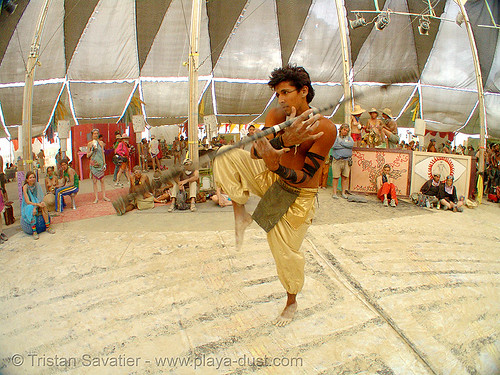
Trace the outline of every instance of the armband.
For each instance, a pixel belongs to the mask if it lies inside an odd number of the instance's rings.
[[[281,135],[274,138],[270,141],[270,143],[274,149],[279,150],[283,148],[284,148],[284,146]]]

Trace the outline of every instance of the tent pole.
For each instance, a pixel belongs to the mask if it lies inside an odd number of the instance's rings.
[[[485,159],[484,161],[486,143],[485,136],[485,131],[486,127],[485,120],[485,108],[482,78],[476,44],[471,25],[465,8],[462,2],[464,0],[454,0],[459,6],[464,19],[469,39],[476,75],[476,81],[478,93],[479,110],[480,128],[480,136],[479,157],[478,170],[480,173],[484,172]]]
[[[199,50],[200,25],[201,13],[201,0],[193,0],[192,5],[192,11],[190,41],[189,68],[189,103],[188,126],[188,143],[189,157],[197,167],[199,158],[198,149],[198,72]]]
[[[51,0],[45,0],[45,3],[41,9],[37,25],[30,49],[30,53],[27,61],[23,101],[22,124],[22,130],[23,139],[18,141],[23,142],[23,164],[24,170],[31,171],[33,167],[31,140],[32,136],[32,115],[33,89],[35,69],[38,64],[41,34],[43,29]]]
[[[338,20],[339,24],[339,29],[341,37],[342,54],[343,66],[343,76],[344,98],[351,98],[351,89],[349,77],[351,65],[348,40],[347,36],[346,19],[344,12],[343,1],[341,0],[335,0],[337,9]],[[345,115],[344,122],[350,126],[351,111],[352,105],[351,100],[345,100]]]

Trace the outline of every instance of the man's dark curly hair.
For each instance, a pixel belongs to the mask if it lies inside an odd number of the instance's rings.
[[[298,67],[295,65],[288,64],[287,67],[277,68],[272,71],[268,84],[273,90],[279,83],[287,81],[298,90],[302,90],[302,87],[307,86],[309,90],[306,99],[309,104],[313,99],[315,94],[311,82],[310,77],[306,70],[302,67]]]

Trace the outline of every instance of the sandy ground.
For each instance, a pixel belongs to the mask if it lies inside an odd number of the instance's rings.
[[[302,247],[307,258],[305,286],[298,298],[299,308],[294,321],[288,327],[278,328],[270,323],[283,308],[285,293],[278,279],[264,232],[253,223],[247,231],[243,249],[237,253],[234,247],[232,208],[218,208],[210,202],[198,205],[198,212],[168,213],[165,205],[150,211],[131,212],[122,217],[110,216],[59,224],[55,235],[43,233],[38,241],[18,231],[15,224],[6,230],[12,236],[0,249],[0,374],[249,374],[500,374],[500,225],[499,206],[489,203],[460,214],[419,208],[404,201],[396,208],[384,207],[372,197],[364,204],[331,199],[329,191],[319,192],[315,221],[309,230]],[[92,191],[87,179],[81,190]],[[251,211],[258,201],[252,198],[248,205]]]

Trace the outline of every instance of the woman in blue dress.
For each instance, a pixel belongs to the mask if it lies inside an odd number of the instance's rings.
[[[55,230],[50,227],[50,220],[47,208],[43,200],[44,195],[41,185],[36,180],[35,172],[29,171],[26,175],[26,179],[23,186],[23,196],[21,208],[21,227],[25,233],[32,234],[35,240],[39,239],[39,233],[46,230],[49,233],[54,234]]]

